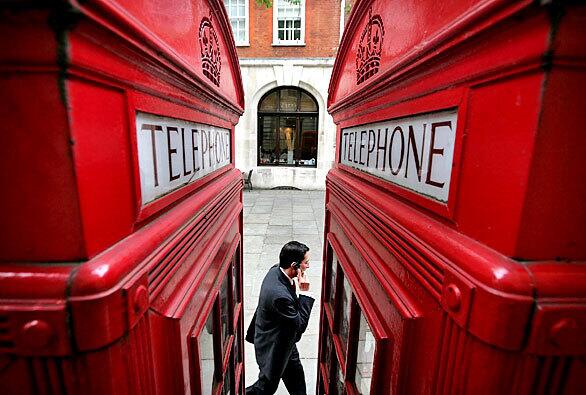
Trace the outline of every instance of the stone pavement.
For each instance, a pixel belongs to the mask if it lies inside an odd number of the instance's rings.
[[[325,191],[267,190],[255,190],[243,193],[244,209],[244,263],[243,281],[244,285],[244,330],[246,331],[256,308],[261,284],[268,269],[278,262],[278,256],[281,248],[287,241],[296,240],[305,244],[310,248],[310,266],[307,272],[311,290],[316,298],[307,330],[297,345],[306,376],[307,394],[314,394],[316,389],[318,344],[319,312],[321,288],[324,212]],[[249,386],[256,381],[259,372],[254,353],[254,345],[245,342],[245,385]],[[276,394],[288,394],[282,381]]]

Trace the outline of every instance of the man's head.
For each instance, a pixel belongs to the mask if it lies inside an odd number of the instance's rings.
[[[310,249],[304,244],[300,243],[296,241],[290,241],[283,246],[280,253],[279,258],[279,266],[285,270],[293,267],[295,274],[302,265],[307,266],[307,263],[304,263],[308,260],[307,253]]]

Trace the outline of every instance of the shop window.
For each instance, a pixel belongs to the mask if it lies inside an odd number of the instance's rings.
[[[282,89],[280,92],[280,97],[279,106],[281,111],[285,112],[298,111],[298,100],[300,92],[294,89]]]
[[[305,33],[305,0],[300,0],[298,5],[288,0],[275,0],[273,8],[273,45],[304,45]]]
[[[318,137],[318,108],[317,101],[308,93],[298,88],[290,87],[288,88],[279,88],[268,93],[259,101],[258,114],[258,140],[259,144],[258,157],[258,165],[281,166],[294,166],[317,167]]]
[[[278,106],[279,102],[279,95],[278,91],[272,91],[274,92],[270,93],[264,97],[261,101],[259,105],[259,112],[262,111],[276,112],[279,108]]]
[[[249,36],[248,32],[249,28],[249,0],[224,0],[224,2],[229,18],[236,45],[239,46],[249,46]]]
[[[301,92],[300,103],[300,111],[305,112],[317,112],[318,110],[317,105],[314,99],[310,96],[307,93]]]

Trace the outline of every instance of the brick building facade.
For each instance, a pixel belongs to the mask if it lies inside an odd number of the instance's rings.
[[[340,36],[339,24],[340,0],[306,0],[305,5],[305,46],[273,46],[273,7],[268,8],[251,0],[249,5],[250,23],[250,46],[238,46],[238,53],[240,58],[310,58],[314,57],[323,58],[334,58],[337,52]]]
[[[300,0],[300,4],[294,4],[286,0],[273,0],[272,6],[268,8],[254,0],[224,0],[231,21],[239,57],[245,92],[246,110],[236,128],[236,166],[243,171],[253,170],[252,183],[255,188],[270,188],[282,186],[290,186],[302,189],[324,189],[326,175],[335,157],[335,126],[326,109],[327,91],[335,56],[337,52],[343,26],[343,16],[349,13],[350,0]]]

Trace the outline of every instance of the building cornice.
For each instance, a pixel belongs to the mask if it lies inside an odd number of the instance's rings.
[[[305,66],[308,67],[317,66],[321,67],[324,66],[328,66],[333,67],[335,58],[290,58],[285,59],[281,58],[241,58],[239,61],[241,67],[263,67],[288,64],[287,65]]]

